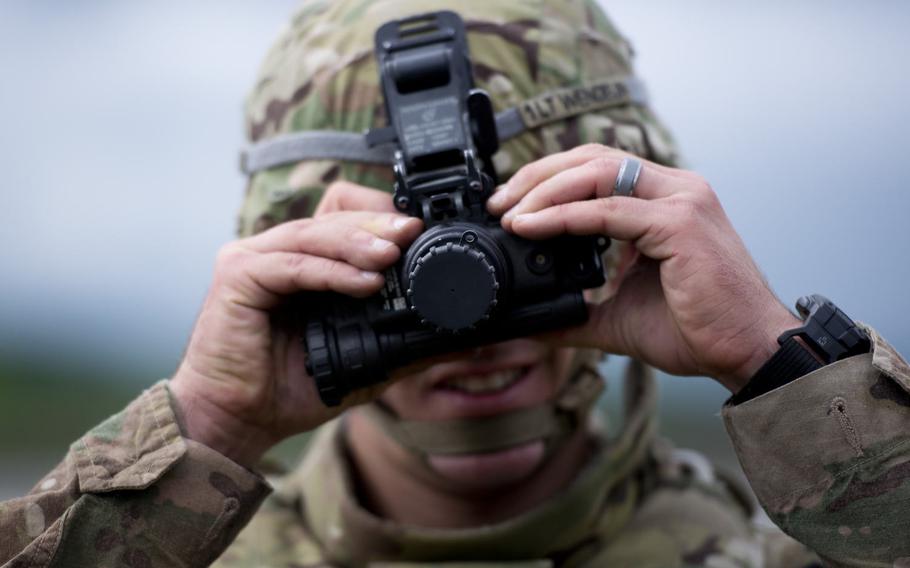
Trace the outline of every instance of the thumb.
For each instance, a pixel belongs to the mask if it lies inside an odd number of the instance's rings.
[[[598,349],[610,353],[625,355],[631,354],[627,341],[622,332],[620,310],[615,297],[599,303],[587,303],[589,316],[587,321],[580,325],[541,334],[540,339],[562,346]]]

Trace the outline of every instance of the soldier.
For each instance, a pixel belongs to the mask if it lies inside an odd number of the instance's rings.
[[[611,252],[611,280],[585,326],[533,339],[514,340],[401,371],[392,383],[351,394],[339,410],[323,407],[304,369],[301,343],[274,317],[284,297],[301,290],[330,290],[361,297],[378,291],[384,270],[421,231],[421,221],[397,214],[390,201],[390,168],[352,160],[303,158],[287,163],[246,163],[252,177],[240,217],[240,238],[219,253],[211,288],[178,371],[73,444],[66,458],[26,496],[0,505],[0,561],[5,566],[433,566],[811,566],[910,566],[910,539],[906,538],[910,368],[875,331],[840,318],[863,352],[841,360],[825,360],[829,342],[813,342],[825,322],[778,348],[777,336],[804,325],[774,297],[727,219],[714,193],[700,175],[680,170],[670,137],[635,91],[628,46],[593,0],[486,3],[464,0],[455,7],[466,21],[477,83],[492,94],[497,110],[518,107],[525,129],[506,142],[494,162],[504,184],[488,204],[506,228],[529,239],[571,234],[605,234],[624,243]],[[306,3],[270,53],[248,104],[248,126],[252,143],[303,130],[359,132],[382,123],[371,35],[378,24],[390,18],[446,8],[446,2],[323,0]],[[710,375],[736,394],[723,409],[724,420],[753,489],[773,521],[791,537],[752,525],[749,501],[704,462],[654,439],[654,387],[647,364],[672,373]],[[600,385],[591,367],[601,352],[632,355],[624,425],[607,433],[586,417]],[[282,438],[319,428],[299,469],[269,482],[255,472],[260,456]],[[632,153],[642,158],[638,180],[620,171]],[[520,430],[483,425],[514,425],[529,410],[536,419]],[[621,97],[596,96],[610,85],[626,87]]]

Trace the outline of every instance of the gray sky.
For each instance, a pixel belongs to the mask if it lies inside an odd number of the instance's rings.
[[[7,0],[0,9],[0,118],[0,244],[0,351],[28,350],[49,354],[78,352],[100,365],[129,366],[166,374],[176,364],[207,286],[214,252],[231,237],[244,182],[236,169],[236,152],[242,141],[241,105],[260,59],[296,2],[148,2]],[[901,351],[910,352],[907,246],[910,242],[907,160],[910,88],[910,56],[910,4],[898,1],[719,2],[706,0],[641,2],[622,0],[604,4],[637,48],[637,67],[650,86],[654,107],[675,131],[690,165],[713,183],[735,224],[776,290],[788,304],[804,293],[824,292],[855,317],[876,325]]]

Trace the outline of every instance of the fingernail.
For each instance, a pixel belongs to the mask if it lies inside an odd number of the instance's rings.
[[[502,217],[502,221],[506,223],[512,222],[515,216],[515,214],[513,210],[508,210]]]
[[[392,222],[394,229],[399,230],[401,229],[413,219],[410,217],[395,217]]]
[[[371,244],[371,248],[376,250],[383,251],[395,245],[393,243],[384,239],[380,238],[374,238]]]
[[[517,215],[511,220],[512,224],[516,224],[525,223],[533,221],[537,214],[538,213],[527,213],[525,214]]]
[[[508,190],[507,185],[501,185],[496,191],[488,200],[488,204],[495,206],[499,206],[503,204],[505,200],[506,196]]]
[[[365,279],[370,281],[374,281],[378,279],[380,276],[380,274],[376,272],[368,271],[361,271],[361,276]]]

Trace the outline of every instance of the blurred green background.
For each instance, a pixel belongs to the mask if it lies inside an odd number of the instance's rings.
[[[241,105],[264,53],[298,1],[278,0],[264,4],[227,0],[218,3],[10,0],[0,3],[0,172],[0,499],[22,494],[62,456],[73,439],[175,368],[205,292],[216,249],[231,238],[245,181],[236,170],[236,152],[243,143]],[[910,352],[907,246],[910,242],[906,157],[910,127],[910,76],[905,69],[910,57],[910,4],[897,0],[736,3],[612,0],[602,4],[636,48],[636,68],[650,87],[654,108],[674,130],[690,166],[712,182],[735,226],[779,295],[790,305],[801,294],[821,291],[852,315],[876,326],[901,352]],[[726,392],[708,379],[662,378],[662,429],[680,445],[699,448],[728,466],[734,462],[718,414]],[[291,460],[297,440],[282,448],[282,458]]]

